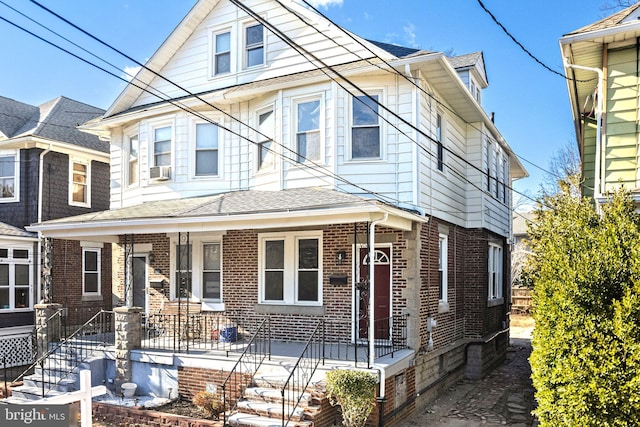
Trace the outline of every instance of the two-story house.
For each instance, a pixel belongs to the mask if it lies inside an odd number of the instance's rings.
[[[26,231],[25,227],[33,223],[105,209],[109,206],[109,145],[95,136],[79,131],[76,126],[104,114],[103,110],[64,97],[60,97],[38,106],[34,106],[0,96],[0,171],[2,186],[0,203],[0,356],[9,356],[9,365],[29,361],[28,347],[19,345],[34,327],[34,305],[44,298],[41,286],[41,239],[38,233]],[[82,323],[82,319],[111,304],[110,274],[111,253],[95,243],[89,246],[81,242],[55,239],[52,243],[53,251],[58,255],[54,264],[49,266],[51,273],[51,286],[49,298],[65,306],[65,315],[70,324]],[[94,278],[100,268],[106,280],[100,284]]]
[[[640,204],[640,160],[638,150],[638,113],[639,109],[638,96],[640,53],[639,47],[640,27],[640,4],[636,4],[599,21],[564,35],[560,40],[560,47],[565,69],[569,97],[584,176],[582,188],[584,196],[592,197],[597,205],[606,203],[606,193],[621,185],[630,190],[636,202]]]
[[[407,356],[381,368],[381,395],[395,402],[386,406],[387,415],[413,404],[459,376],[481,377],[505,356],[508,343],[509,241],[511,234],[511,182],[527,174],[481,105],[482,92],[488,84],[482,53],[456,57],[365,40],[332,24],[324,17],[294,1],[258,1],[200,0],[98,121],[87,122],[82,129],[111,139],[111,208],[107,211],[44,222],[29,228],[49,237],[113,243],[114,293],[121,305],[141,307],[148,315],[179,312],[239,314],[244,319],[270,317],[271,335],[278,340],[304,342],[320,319],[338,325],[332,332],[354,344],[385,345],[393,340],[391,324],[406,318]],[[376,365],[375,352],[369,352],[370,365]]]

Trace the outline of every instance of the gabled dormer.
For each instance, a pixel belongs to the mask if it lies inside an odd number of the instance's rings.
[[[476,52],[474,53],[451,57],[448,58],[449,62],[455,69],[460,77],[464,82],[475,100],[480,104],[482,104],[482,90],[488,87],[488,81],[482,52]]]

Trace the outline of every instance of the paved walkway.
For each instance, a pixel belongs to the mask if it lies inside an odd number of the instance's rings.
[[[499,426],[528,427],[539,425],[530,412],[535,406],[533,385],[530,378],[531,372],[528,359],[531,352],[530,328],[511,328],[511,344],[509,348],[506,361],[481,381],[462,380],[453,386],[437,400],[405,422],[402,427],[426,426],[431,427],[456,427]]]

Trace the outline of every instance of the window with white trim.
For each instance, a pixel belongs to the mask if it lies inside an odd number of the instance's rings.
[[[491,243],[489,244],[488,263],[488,299],[493,300],[498,299],[503,297],[503,279],[502,281],[503,273],[503,249],[501,245]]]
[[[448,286],[448,236],[445,234],[439,234],[438,257],[438,273],[439,295],[439,302],[447,302]]]
[[[264,28],[262,24],[254,24],[245,27],[245,67],[248,68],[264,64],[265,61],[264,56]]]
[[[128,137],[128,169],[127,182],[128,186],[134,186],[138,185],[139,181],[139,138],[137,134]]]
[[[16,182],[19,182],[18,177],[19,169],[16,155],[10,154],[12,155],[0,155],[0,183],[1,187],[0,196],[0,202],[9,202],[18,200]]]
[[[204,243],[202,246],[202,295],[203,299],[209,299],[215,301],[221,301],[221,243]]]
[[[165,126],[161,127],[153,128],[152,138],[153,136],[152,146],[153,162],[152,166],[170,166],[172,163],[172,126]]]
[[[28,309],[32,308],[32,286],[33,278],[32,255],[32,248],[0,248],[0,312],[7,310],[13,310]]]
[[[208,123],[198,123],[196,126],[195,163],[195,176],[217,176],[219,172],[219,129],[216,124]]]
[[[101,295],[101,248],[92,248],[82,247],[82,262],[83,284],[83,295]]]
[[[377,159],[381,158],[380,126],[379,122],[378,107],[379,95],[362,96],[352,96],[352,122],[351,155],[351,159]]]
[[[484,160],[486,179],[486,188],[487,192],[491,192],[492,186],[492,155],[493,151],[491,147],[491,143],[488,138],[484,138]]]
[[[88,207],[90,206],[90,162],[82,162],[70,159],[70,168],[69,205]]]
[[[273,109],[268,109],[270,110],[258,113],[258,129],[259,133],[258,138],[258,149],[257,158],[258,169],[264,169],[271,168],[275,165],[274,158],[273,138],[275,131],[275,114]]]
[[[322,243],[321,232],[298,232],[300,233],[268,234],[259,236],[259,242],[260,302],[268,304],[322,305],[322,273],[321,269],[322,249]]]
[[[174,299],[183,298],[212,303],[222,303],[223,299],[222,278],[222,242],[219,236],[198,236],[179,243],[177,238],[172,239],[172,254],[171,270],[173,278],[171,297]]]
[[[231,72],[231,32],[229,31],[218,33],[213,35],[214,46],[213,69],[213,74],[216,75],[223,74]]]
[[[317,161],[321,160],[321,148],[320,115],[321,101],[318,99],[296,103],[296,151],[298,154],[298,161],[302,163],[306,161]]]

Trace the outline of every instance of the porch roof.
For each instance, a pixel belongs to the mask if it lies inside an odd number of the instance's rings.
[[[223,232],[230,229],[258,229],[309,226],[344,223],[379,221],[380,225],[403,230],[411,230],[413,221],[425,222],[426,218],[415,211],[407,210],[392,206],[371,198],[367,198],[334,190],[313,187],[273,191],[247,190],[189,198],[155,201],[118,209],[114,209],[41,222],[27,227],[28,231],[40,231],[47,237],[94,241],[117,242],[120,235],[135,234],[188,232]]]

